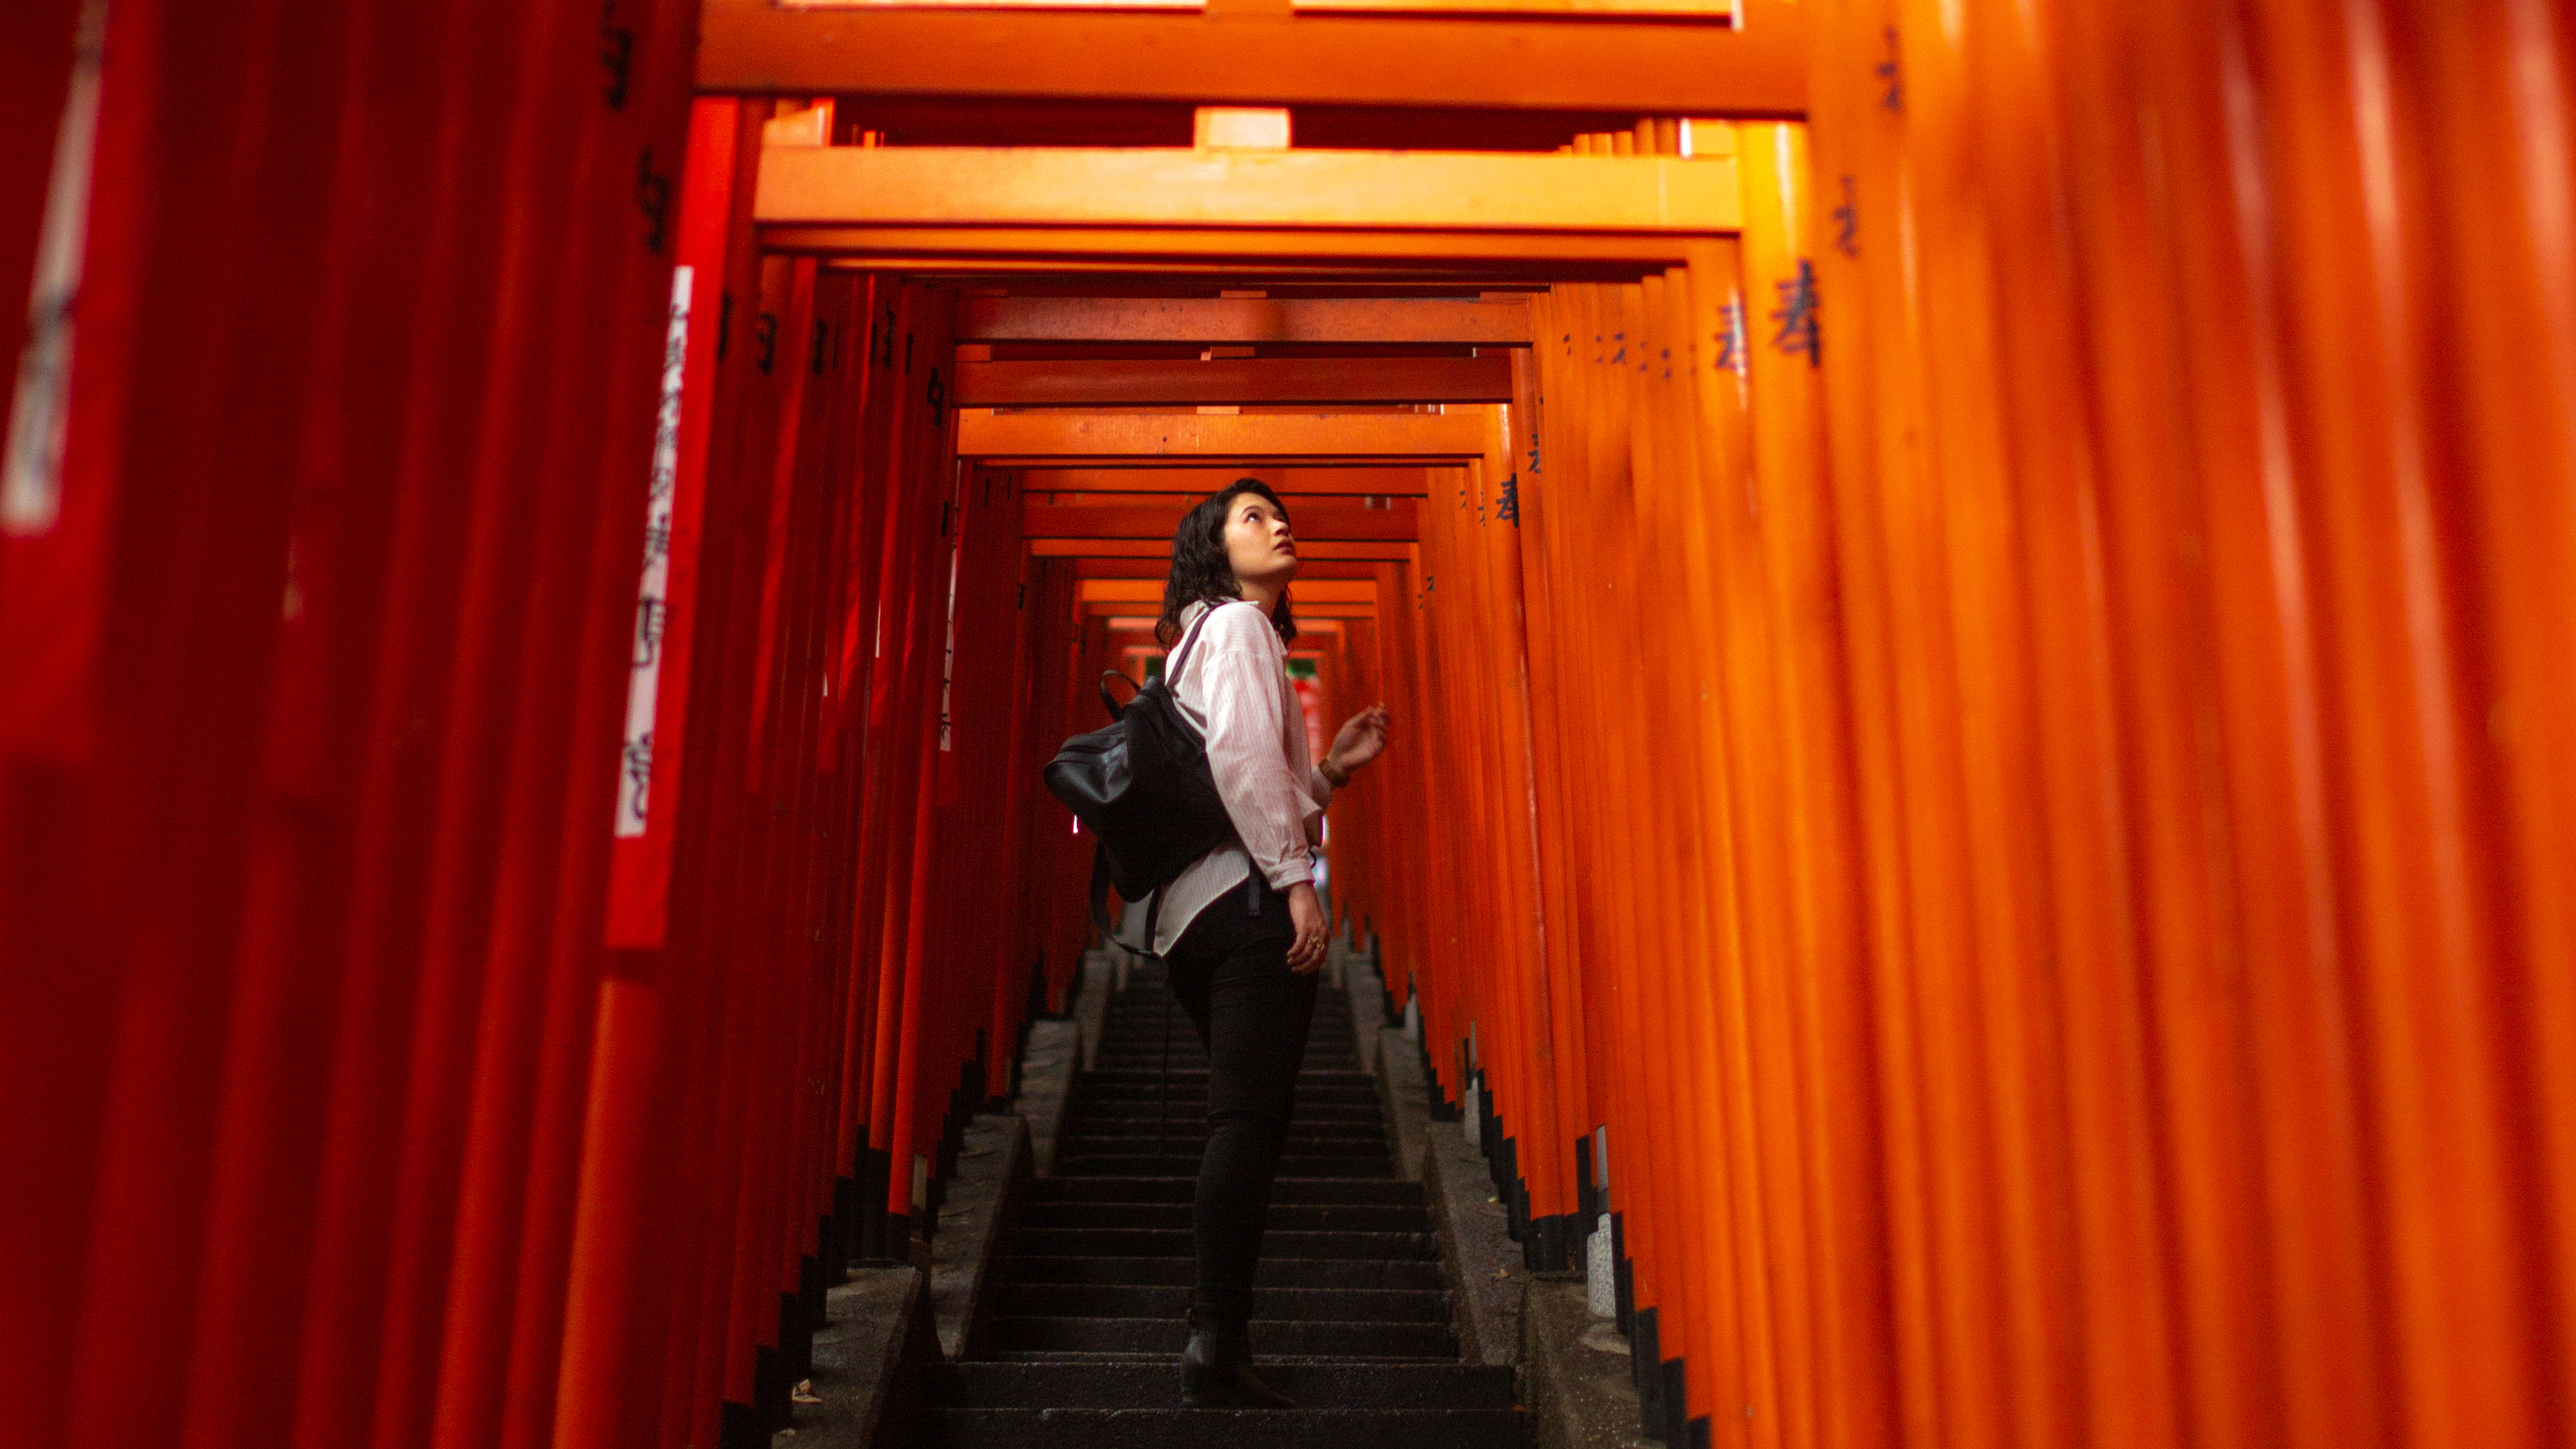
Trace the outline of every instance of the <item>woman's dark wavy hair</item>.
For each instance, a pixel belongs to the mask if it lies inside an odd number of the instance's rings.
[[[1168,649],[1176,646],[1184,633],[1178,621],[1185,607],[1197,600],[1220,602],[1242,598],[1241,589],[1231,567],[1223,536],[1233,499],[1244,493],[1258,493],[1284,516],[1288,510],[1271,488],[1256,478],[1242,477],[1195,506],[1184,516],[1176,531],[1161,613],[1155,629],[1156,638]],[[1294,641],[1297,632],[1287,591],[1283,592],[1269,619],[1284,643]]]

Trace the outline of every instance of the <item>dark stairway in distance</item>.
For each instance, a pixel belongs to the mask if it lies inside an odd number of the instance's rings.
[[[1036,1179],[1000,1258],[979,1358],[934,1368],[928,1438],[943,1449],[1162,1449],[1214,1445],[1248,1449],[1520,1449],[1526,1417],[1514,1407],[1511,1369],[1460,1363],[1439,1253],[1419,1183],[1396,1178],[1374,1084],[1358,1067],[1348,998],[1328,984],[1320,991],[1293,1122],[1269,1214],[1252,1341],[1262,1378],[1299,1402],[1294,1410],[1181,1408],[1177,1364],[1194,1275],[1189,1205],[1205,1130],[1206,1056],[1154,965],[1144,965],[1109,1003],[1097,1068],[1080,1074],[1054,1177]]]

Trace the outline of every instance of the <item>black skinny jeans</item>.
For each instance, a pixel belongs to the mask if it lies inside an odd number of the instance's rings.
[[[1274,1177],[1293,1111],[1296,1079],[1307,1044],[1320,973],[1294,974],[1285,962],[1294,934],[1285,897],[1256,876],[1209,903],[1175,942],[1165,961],[1170,988],[1188,1015],[1210,1059],[1208,1138],[1196,1184],[1192,1215],[1199,1277],[1193,1303],[1207,1316],[1243,1321],[1252,1315],[1253,1291]]]

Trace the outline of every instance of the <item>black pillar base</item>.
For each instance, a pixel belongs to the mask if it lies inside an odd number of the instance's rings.
[[[1614,1312],[1619,1331],[1624,1335],[1634,1336],[1635,1305],[1632,1262],[1625,1252],[1624,1213],[1614,1211],[1611,1215],[1612,1251],[1614,1267]]]
[[[1640,1431],[1649,1437],[1661,1439],[1667,1426],[1664,1405],[1664,1378],[1661,1372],[1656,1308],[1647,1308],[1635,1311],[1631,1345],[1632,1374],[1639,1397]]]
[[[788,1352],[788,1378],[791,1383],[812,1376],[812,1347],[814,1338],[828,1322],[825,1275],[821,1259],[805,1254],[799,1264],[799,1289],[794,1295],[783,1295],[782,1314],[792,1314],[792,1326],[782,1322],[782,1348]]]
[[[764,1438],[788,1426],[787,1414],[788,1396],[787,1384],[782,1375],[778,1350],[771,1345],[754,1345],[753,1406],[757,1428]]]
[[[854,1257],[860,1262],[881,1263],[894,1260],[889,1248],[887,1201],[889,1183],[889,1155],[885,1150],[862,1146],[859,1153],[858,1204]]]
[[[856,1254],[856,1219],[859,1200],[857,1178],[850,1174],[835,1177],[832,1194],[832,1210],[823,1220],[817,1241],[817,1254],[821,1262],[825,1288],[847,1281],[848,1264]]]
[[[1577,1213],[1535,1217],[1530,1220],[1530,1228],[1523,1242],[1524,1264],[1530,1271],[1549,1272],[1567,1271],[1573,1258],[1569,1244],[1579,1244],[1581,1240],[1581,1219]]]

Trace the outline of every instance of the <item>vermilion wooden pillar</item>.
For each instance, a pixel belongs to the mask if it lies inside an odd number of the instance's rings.
[[[678,1113],[666,1053],[685,1049],[675,1027],[688,1020],[690,982],[664,954],[630,953],[613,956],[598,998],[595,1043],[582,1136],[580,1200],[572,1226],[570,1282],[560,1363],[566,1390],[556,1401],[554,1438],[585,1444],[648,1443],[658,1437],[666,1343],[677,1301],[674,1282],[680,1259],[647,1254],[647,1242],[671,1245],[668,1225],[645,1209]],[[681,158],[683,133],[675,129],[631,138],[643,167],[637,199],[656,203],[640,218],[626,218],[640,279],[650,283],[650,307],[631,307],[611,343],[648,408],[666,381],[672,258],[677,218],[670,180]],[[601,466],[637,515],[626,559],[642,561],[659,429],[642,425],[609,433]],[[686,62],[680,5],[611,14],[605,54],[649,66]],[[636,589],[630,576],[617,609],[621,655],[632,669],[637,631]],[[603,96],[620,116],[638,109],[640,97],[618,86],[614,75]],[[627,805],[635,780],[627,759],[618,759],[618,803]],[[652,1386],[647,1392],[609,1394],[599,1386],[624,1380]],[[639,1276],[634,1265],[647,1260],[660,1263],[660,1273]],[[628,700],[620,700],[620,718],[633,714]],[[543,1351],[531,1341],[523,1354]]]

